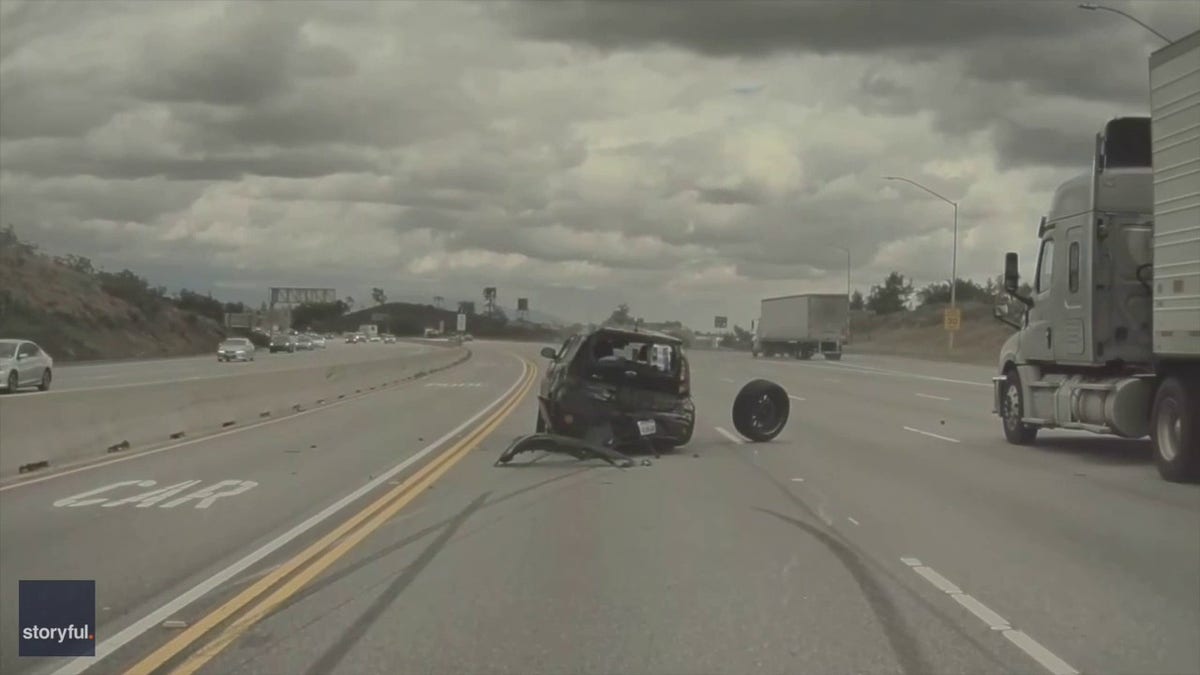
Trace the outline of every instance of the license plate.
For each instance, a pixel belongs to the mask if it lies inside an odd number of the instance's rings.
[[[639,431],[642,436],[648,436],[656,433],[656,424],[655,420],[639,420],[637,422]]]

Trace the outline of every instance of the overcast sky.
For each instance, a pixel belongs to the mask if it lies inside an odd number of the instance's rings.
[[[129,267],[172,289],[184,286],[258,304],[272,285],[332,286],[363,301],[377,285],[394,297],[480,298],[482,286],[495,285],[505,306],[524,296],[537,308],[569,319],[600,320],[621,300],[647,319],[680,319],[702,329],[718,313],[746,326],[763,295],[845,289],[845,247],[852,251],[854,286],[865,287],[896,269],[922,283],[950,276],[952,208],[916,188],[879,177],[903,174],[960,203],[959,271],[975,279],[999,272],[1003,250],[1018,249],[1029,273],[1036,226],[1055,184],[1088,167],[1091,137],[1110,116],[1146,113],[1147,56],[1162,41],[1116,13],[1080,11],[1074,2],[668,2],[504,3],[401,2],[3,2],[0,11],[0,220],[55,254],[81,253],[110,268]],[[1200,2],[1111,2],[1175,39],[1200,27]]]

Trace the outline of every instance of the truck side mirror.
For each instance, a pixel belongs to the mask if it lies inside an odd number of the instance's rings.
[[[1015,294],[1019,287],[1019,260],[1017,252],[1008,252],[1005,256],[1005,262],[1003,282],[1005,290],[1010,293]]]
[[[540,354],[543,357],[554,361],[557,357],[557,351],[552,347],[547,346],[541,349]]]

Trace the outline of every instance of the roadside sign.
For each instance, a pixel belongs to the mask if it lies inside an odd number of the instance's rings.
[[[954,332],[960,330],[961,322],[961,309],[957,308],[944,310],[944,327],[946,331]]]
[[[466,313],[457,313],[457,331],[461,333],[466,330]]]

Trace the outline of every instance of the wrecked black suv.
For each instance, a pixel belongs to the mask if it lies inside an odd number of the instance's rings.
[[[537,433],[573,437],[592,445],[616,448],[648,443],[659,450],[685,445],[691,440],[695,423],[695,408],[691,398],[689,365],[679,338],[658,332],[605,327],[590,333],[570,336],[558,350],[546,346],[541,354],[552,361],[538,393]]]

